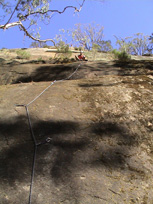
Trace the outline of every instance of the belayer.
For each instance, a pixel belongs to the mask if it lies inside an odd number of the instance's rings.
[[[76,60],[83,61],[88,61],[85,56],[84,54],[83,56],[83,51],[80,51],[80,54],[77,56],[75,56]]]

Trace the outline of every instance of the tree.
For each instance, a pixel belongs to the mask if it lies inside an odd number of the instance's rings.
[[[56,45],[56,47],[58,51],[58,52],[65,53],[69,52],[69,45],[67,44],[63,41],[59,41]]]
[[[106,52],[111,51],[112,47],[111,45],[111,41],[110,40],[106,41],[102,38],[104,38],[104,33],[103,35],[104,28],[102,25],[96,24],[93,22],[94,23],[86,24],[76,24],[74,29],[71,30],[73,41],[76,42],[81,46],[88,50],[92,50],[96,48],[97,51],[102,51]]]
[[[114,35],[114,36],[116,39],[116,45],[120,46],[119,47],[119,49],[121,52],[125,52],[131,54],[131,48],[132,44],[131,43],[131,38],[133,37],[128,37],[124,38],[118,37]]]
[[[37,42],[35,41],[31,43],[30,47],[33,48],[41,48],[50,47],[44,42]]]
[[[103,40],[100,42],[99,43],[100,51],[104,52],[108,52],[112,51],[112,47],[111,42],[110,40],[105,40],[107,41]]]
[[[135,33],[133,37],[119,38],[115,36],[116,40],[117,38],[116,44],[119,45],[119,50],[122,51],[129,53],[127,54],[136,55],[140,55],[151,54],[152,50],[152,46],[153,42],[149,36],[147,35],[142,34],[144,33]]]
[[[99,45],[103,40],[104,35],[103,34],[104,27],[98,24],[92,23],[88,24],[76,24],[74,29],[71,30],[72,34],[73,41],[77,42],[78,44],[88,50],[91,50],[94,44],[95,46],[95,44]]]
[[[149,48],[148,48],[151,53],[153,50],[153,32],[150,37],[149,35],[149,37],[150,43]]]
[[[80,12],[85,2],[85,0],[81,0],[81,2],[78,7],[78,8],[74,6],[70,5],[65,7],[62,11],[56,10],[51,9],[51,0],[13,0],[15,1],[0,0],[0,7],[2,11],[0,18],[0,22],[5,22],[5,24],[1,25],[0,24],[0,29],[4,29],[2,30],[8,29],[12,27],[17,26],[19,27],[21,31],[23,31],[25,35],[36,41],[43,42],[51,41],[55,44],[53,39],[49,39],[41,40],[40,41],[39,28],[35,38],[29,31],[29,29],[38,24],[39,20],[45,22],[49,23],[49,22],[52,17],[54,13],[62,14],[63,13],[68,9],[74,9],[74,12]],[[8,15],[9,15],[9,19],[5,20]]]
[[[139,33],[135,34],[132,40],[132,43],[131,54],[138,55],[152,54],[151,53],[152,50],[150,50],[151,40],[150,42],[149,37],[150,36],[146,35],[147,36],[143,35],[143,33]]]

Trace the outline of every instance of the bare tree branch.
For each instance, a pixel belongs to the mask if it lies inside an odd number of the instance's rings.
[[[5,4],[1,1],[0,0],[0,5],[4,6],[3,7],[7,5]]]
[[[0,3],[3,7],[4,5],[1,1]]]
[[[9,28],[12,27],[17,26],[21,23],[19,22],[12,22],[14,23],[9,23],[6,25],[0,25],[0,29],[4,29],[4,30]]]
[[[4,30],[15,26],[19,26],[19,28],[23,31],[24,31],[25,34],[30,38],[35,41],[41,42],[45,42],[50,41],[55,45],[55,43],[53,39],[49,39],[41,40],[37,38],[36,38],[31,35],[30,34],[27,30],[23,25],[20,20],[19,22],[18,20],[18,22],[9,23],[6,25],[2,25],[1,24],[0,29],[4,29]]]
[[[8,3],[3,3],[1,0],[0,2],[0,6],[1,4],[3,8],[10,7],[12,7],[7,4]]]
[[[9,19],[6,23],[5,25],[7,25],[9,23],[13,16],[17,8],[21,1],[22,0],[19,0],[16,6]]]
[[[57,13],[61,14],[65,12],[66,10],[70,8],[75,10],[75,12],[80,12],[86,0],[82,0],[82,4],[79,4],[80,8],[78,8],[74,6],[66,6],[62,11],[56,10],[38,11],[34,11],[30,12],[29,10],[29,13],[25,15],[17,16],[19,15],[15,16],[19,19],[19,21],[10,23],[10,22],[12,18],[15,13],[15,12],[18,8],[18,7],[22,0],[18,0],[18,2],[15,7],[12,13],[11,14],[10,18],[8,20],[4,25],[0,25],[0,29],[4,29],[3,30],[16,26],[17,26],[29,37],[35,41],[44,42],[51,41],[55,46],[55,43],[53,39],[51,39],[41,40],[32,36],[27,30],[22,23],[22,21],[26,21],[26,18],[30,16],[31,15],[39,14],[42,15],[46,14],[50,12],[53,13]],[[0,4],[3,6],[5,6],[2,2],[1,0]]]
[[[79,10],[77,7],[71,6],[66,6],[62,11],[56,10],[48,10],[44,12],[40,11],[37,11],[29,13],[23,16],[23,18],[26,18],[31,15],[38,14],[42,14],[42,15],[50,12],[53,13],[57,13],[61,14],[65,12],[67,9],[71,8],[75,10],[75,12],[80,12],[85,2],[85,0],[83,0],[82,5],[81,3]]]

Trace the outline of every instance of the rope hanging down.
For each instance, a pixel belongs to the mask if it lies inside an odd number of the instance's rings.
[[[60,80],[56,80],[54,81],[38,95],[31,101],[27,104],[26,105],[24,104],[20,104],[22,105],[18,104],[15,106],[20,107],[18,106],[23,107],[25,107],[26,112],[28,121],[28,123],[31,135],[34,145],[33,162],[32,167],[31,180],[29,196],[29,200],[28,204],[31,204],[32,192],[33,183],[34,179],[34,173],[35,169],[36,155],[37,147],[40,145],[47,143],[49,143],[51,140],[51,138],[47,138],[44,142],[41,143],[37,143],[32,126],[31,120],[28,107],[29,106],[35,101],[46,91],[54,84],[60,82],[67,80],[68,80],[77,72],[79,68],[82,64],[83,63],[80,63],[72,74],[65,78]]]

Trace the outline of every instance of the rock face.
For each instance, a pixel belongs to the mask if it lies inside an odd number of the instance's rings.
[[[140,203],[153,204],[153,199],[152,195],[153,187],[153,111],[153,78],[152,61],[134,61],[124,64],[118,64],[114,61],[106,61],[88,62],[83,62],[76,73],[69,80],[57,82],[50,86],[51,83],[54,79],[59,80],[68,77],[76,69],[79,64],[75,63],[61,65],[49,64],[36,64],[24,63],[8,64],[1,61],[0,112],[0,136],[0,199],[2,204],[23,203],[28,203],[34,145],[29,129],[25,107],[16,106],[16,104],[29,104],[28,108],[34,135],[37,143],[43,142],[49,137],[51,141],[37,147],[35,166],[34,179],[31,203],[44,204],[50,203],[79,204],[107,204]],[[48,87],[49,87],[37,100],[32,101]]]

